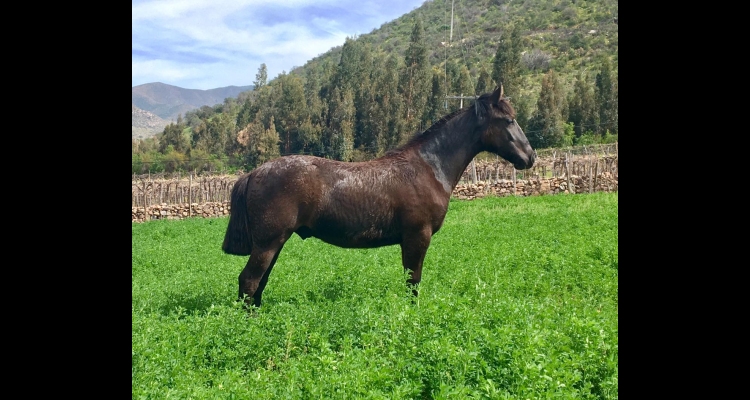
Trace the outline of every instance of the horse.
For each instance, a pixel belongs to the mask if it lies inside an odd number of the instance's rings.
[[[303,239],[315,237],[329,244],[345,248],[371,248],[400,244],[403,267],[408,276],[406,284],[417,297],[424,259],[432,237],[442,226],[452,192],[471,160],[479,153],[485,151],[495,153],[514,165],[516,169],[527,169],[533,166],[536,154],[515,118],[515,110],[504,95],[502,85],[492,92],[480,95],[472,105],[448,114],[426,130],[413,136],[403,145],[373,160],[362,162],[345,162],[305,155],[287,155],[269,161],[237,179],[231,191],[229,220],[222,247],[227,255],[250,256],[239,277],[239,298],[249,307],[260,307],[262,295],[272,270],[286,241],[295,233]]]

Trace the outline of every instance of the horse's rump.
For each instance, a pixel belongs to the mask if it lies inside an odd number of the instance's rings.
[[[247,187],[251,174],[245,174],[236,182],[231,192],[230,205],[230,214],[229,221],[222,248],[225,253],[235,255],[250,255],[252,247],[252,241],[251,237],[247,198]]]

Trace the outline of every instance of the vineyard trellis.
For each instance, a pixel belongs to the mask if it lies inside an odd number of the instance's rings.
[[[544,149],[537,152],[537,159],[533,167],[527,170],[516,170],[512,164],[496,156],[492,159],[476,159],[476,181],[495,182],[502,180],[554,178],[559,177],[583,176],[590,177],[594,187],[596,176],[607,172],[616,178],[618,170],[618,143],[575,147],[564,149]],[[459,181],[463,183],[473,183],[470,169],[468,167]]]
[[[190,173],[168,173],[137,175],[133,175],[132,182],[132,207],[146,207],[159,204],[187,204],[229,201],[231,190],[235,182],[243,172],[232,175],[222,174],[218,175],[207,173],[198,174]]]

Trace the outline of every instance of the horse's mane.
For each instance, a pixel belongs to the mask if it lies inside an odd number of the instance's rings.
[[[470,111],[475,112],[477,118],[482,119],[489,113],[489,103],[488,99],[493,93],[485,93],[477,98],[472,105],[454,111],[444,116],[430,127],[424,131],[415,133],[405,144],[394,149],[387,151],[386,155],[397,153],[401,151],[421,144],[429,140],[435,133],[439,131],[451,120]],[[508,117],[515,119],[516,115],[515,111],[509,102],[509,98],[502,98],[497,105],[502,113]]]

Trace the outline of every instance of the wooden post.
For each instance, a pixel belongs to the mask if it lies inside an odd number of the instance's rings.
[[[515,197],[516,193],[516,170],[514,166],[513,165],[512,172],[513,190],[513,194]]]
[[[552,159],[553,163],[552,168],[552,178],[555,178],[556,176],[555,170],[556,156],[556,151],[553,151],[553,155]]]
[[[594,178],[594,182],[593,184],[595,189],[597,182],[597,177],[598,163],[598,159],[596,165],[595,163],[594,174],[593,172]]]
[[[475,186],[477,182],[477,175],[475,163],[474,159],[472,159],[471,164],[471,170],[472,182]]]
[[[192,217],[192,191],[192,172],[190,172],[189,179],[189,194],[188,217]]]
[[[591,163],[591,161],[589,161],[589,184],[589,193],[593,193],[593,169]]]
[[[566,153],[565,156],[565,163],[566,173],[567,187],[570,194],[572,191],[571,183],[570,178],[570,161],[569,163],[570,158],[568,153]]]

